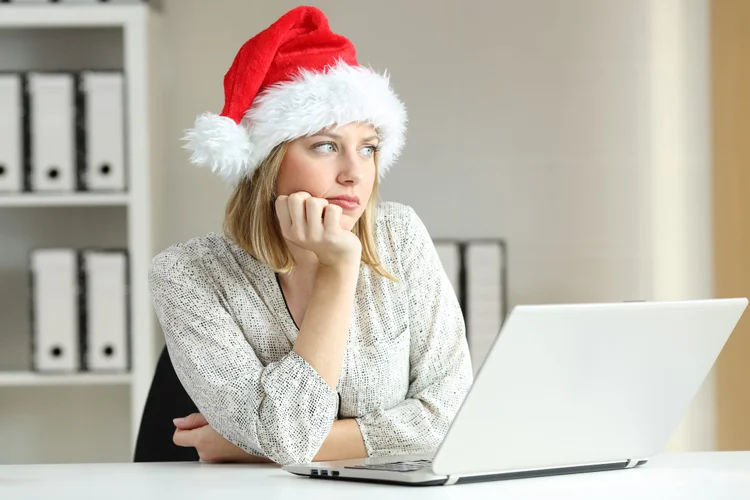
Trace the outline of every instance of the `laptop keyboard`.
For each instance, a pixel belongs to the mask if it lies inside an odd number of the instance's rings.
[[[395,472],[413,472],[425,468],[429,468],[432,464],[432,460],[419,460],[415,461],[401,461],[379,464],[367,465],[345,466],[345,468],[352,469],[362,469]]]

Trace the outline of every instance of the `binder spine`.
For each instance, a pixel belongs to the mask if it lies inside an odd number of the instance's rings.
[[[467,244],[464,242],[460,242],[456,245],[458,246],[459,266],[459,287],[458,298],[460,306],[464,319],[466,335],[469,336],[468,300],[467,284],[468,284],[467,274],[466,255]]]
[[[21,149],[22,137],[22,118],[23,114],[22,105],[22,83],[19,73],[0,70],[0,111],[0,151],[0,194],[7,192],[17,192],[22,190],[23,177],[23,154]],[[12,91],[17,92],[14,96]]]
[[[19,178],[17,187],[19,191],[23,192],[25,189],[24,182],[25,172],[26,168],[24,163],[25,151],[28,146],[28,136],[24,134],[25,127],[24,120],[26,114],[24,98],[24,92],[23,81],[24,77],[23,73],[18,73],[19,81],[20,85],[17,97],[20,104],[20,116],[17,124],[19,128],[19,137],[20,143],[18,163],[17,167],[20,171],[18,173]]]
[[[75,108],[75,126],[74,124],[75,136],[76,166],[76,189],[79,191],[88,191],[88,185],[86,176],[88,159],[87,156],[87,141],[86,132],[87,128],[86,117],[86,97],[82,73],[77,71],[74,75],[74,84],[75,94],[74,98]]]
[[[81,349],[82,355],[86,360],[86,370],[90,372],[130,372],[132,365],[130,306],[129,277],[129,260],[127,250],[118,248],[92,248],[84,251],[81,262],[81,322],[87,326],[82,332]]]
[[[81,72],[81,98],[83,117],[82,129],[85,139],[84,145],[86,157],[84,167],[86,187],[88,191],[113,191],[122,192],[127,190],[126,169],[127,157],[125,149],[125,120],[126,114],[124,98],[124,78],[122,70],[97,71],[90,70]]]
[[[508,309],[508,296],[507,292],[508,282],[507,270],[508,266],[507,240],[500,238],[475,238],[461,239],[439,238],[432,241],[436,244],[451,244],[456,246],[457,265],[455,291],[464,319],[467,338],[471,336],[471,318],[473,313],[472,309],[472,297],[470,289],[469,255],[471,247],[476,244],[495,245],[500,253],[499,258],[499,273],[497,277],[497,283],[500,288],[499,321],[500,326],[505,322]]]
[[[79,326],[78,322],[76,296],[77,288],[74,250],[60,248],[47,249],[38,248],[30,251],[31,295],[31,321],[32,369],[38,372],[75,372],[79,370],[80,362],[76,341]]]
[[[32,190],[32,161],[33,163],[32,153],[31,116],[31,104],[28,72],[21,73],[22,91],[22,147],[23,191],[27,192]]]
[[[78,350],[79,349],[81,371],[88,371],[89,367],[87,354],[90,347],[88,340],[89,331],[87,317],[87,292],[85,255],[85,251],[77,251],[77,258],[78,298],[79,338]]]
[[[125,261],[125,288],[124,293],[125,301],[125,335],[126,365],[126,371],[129,372],[132,370],[132,328],[131,313],[132,309],[131,290],[131,281],[130,279],[131,273],[130,257],[128,249],[123,249],[122,251]]]
[[[29,288],[28,303],[28,310],[30,329],[30,354],[29,365],[33,371],[37,371],[39,368],[36,362],[37,357],[36,354],[40,344],[37,342],[38,330],[38,321],[34,312],[34,302],[36,294],[35,292],[36,284],[35,276],[32,264],[32,255],[34,250],[32,250],[27,257],[28,268],[27,272]]]
[[[128,146],[129,140],[128,127],[130,116],[128,106],[128,79],[123,70],[122,75],[122,92],[121,96],[122,114],[122,160],[123,178],[122,189],[124,193],[130,190],[130,149]]]

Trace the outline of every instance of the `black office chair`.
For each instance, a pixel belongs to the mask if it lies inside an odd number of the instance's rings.
[[[173,422],[174,417],[182,417],[199,411],[184,389],[175,372],[166,346],[160,355],[144,409],[135,448],[134,462],[159,462],[198,461],[199,457],[195,448],[178,447],[172,441],[175,428]]]

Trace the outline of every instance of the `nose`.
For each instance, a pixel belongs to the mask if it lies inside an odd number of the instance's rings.
[[[351,185],[357,185],[362,181],[364,173],[365,162],[355,153],[341,155],[339,158],[340,162],[340,167],[337,181],[342,184]]]

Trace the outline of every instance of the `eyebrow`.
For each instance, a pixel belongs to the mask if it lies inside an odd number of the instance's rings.
[[[337,134],[325,132],[315,134],[311,137],[322,136],[332,138],[337,140],[341,140],[344,138],[343,137]],[[375,140],[375,139],[380,140],[379,136],[375,135],[373,135],[362,140],[362,142],[366,142],[370,141]]]

